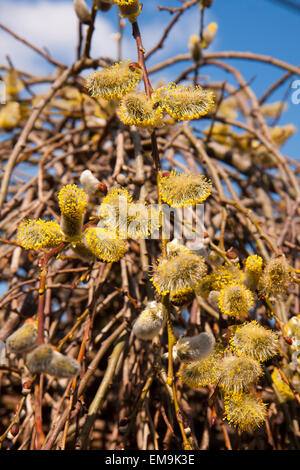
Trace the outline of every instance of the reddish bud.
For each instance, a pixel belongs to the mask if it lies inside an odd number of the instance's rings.
[[[19,425],[18,423],[14,423],[11,428],[10,431],[10,432],[12,436],[16,436],[19,432]]]
[[[288,343],[290,345],[294,344],[293,343],[293,340],[291,338],[284,336],[283,337],[287,344]]]
[[[228,258],[231,259],[235,259],[239,256],[234,252],[228,252],[226,253]]]
[[[137,68],[141,69],[141,67],[139,63],[135,62],[131,62],[129,65],[129,68]]]
[[[98,185],[98,190],[105,194],[107,194],[107,187],[105,183],[99,182]]]
[[[170,176],[170,172],[168,171],[164,171],[163,173],[162,171],[162,176],[165,177],[166,177]]]
[[[31,392],[32,384],[32,382],[30,381],[25,381],[22,385],[22,392],[23,394],[27,394]]]

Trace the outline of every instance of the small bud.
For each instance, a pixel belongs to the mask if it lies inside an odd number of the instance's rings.
[[[18,423],[14,423],[11,428],[10,431],[11,434],[14,438],[19,432],[19,428],[20,428]]]
[[[220,292],[215,290],[213,290],[209,293],[208,298],[208,300],[211,305],[218,311],[219,309],[218,301],[219,303]]]
[[[23,381],[22,388],[22,394],[25,395],[29,394],[31,392],[32,386],[32,382],[28,380],[24,382]]]
[[[77,16],[80,21],[85,24],[90,24],[91,22],[91,15],[89,11],[86,3],[85,0],[74,0],[74,9]]]
[[[226,254],[229,259],[234,260],[239,257],[238,256],[235,252],[230,251],[229,250]]]
[[[198,63],[202,57],[202,52],[201,43],[199,37],[196,35],[192,35],[189,40],[189,48],[192,58],[196,64],[197,63]]]
[[[92,196],[96,194],[99,190],[99,184],[101,185],[100,181],[94,176],[90,170],[85,170],[81,173],[80,178],[80,182],[84,191],[90,196]]]
[[[207,48],[213,41],[216,35],[218,28],[218,27],[217,23],[213,22],[209,24],[204,31],[203,36],[202,46],[203,48]]]
[[[209,355],[213,349],[215,344],[215,338],[209,333],[204,332],[192,337],[183,337],[178,340],[173,350],[176,356],[183,362],[187,362],[196,361],[201,359]]]

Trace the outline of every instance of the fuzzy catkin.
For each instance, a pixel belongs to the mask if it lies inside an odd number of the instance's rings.
[[[8,350],[14,353],[19,354],[25,353],[37,346],[38,340],[37,322],[30,322],[26,323],[18,329],[7,338],[6,343]]]
[[[199,360],[209,355],[213,349],[215,344],[215,339],[210,333],[203,332],[198,335],[191,337],[185,337],[179,338],[175,346],[174,347],[175,353],[182,362],[190,362]]]
[[[162,304],[155,301],[150,301],[152,302],[148,302],[144,310],[140,314],[136,320],[133,326],[133,331],[136,336],[141,339],[146,340],[150,340],[154,338],[160,331],[164,325],[165,321],[165,315],[164,308]]]

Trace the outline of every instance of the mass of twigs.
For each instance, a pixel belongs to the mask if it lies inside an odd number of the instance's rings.
[[[142,48],[142,35],[134,22],[132,40],[138,43],[136,62],[145,60],[144,77],[155,87],[158,80],[177,63],[173,82],[199,84],[216,92],[215,108],[202,120],[166,124],[153,132],[123,125],[116,114],[114,103],[100,102],[90,97],[85,85],[84,71],[92,71],[113,63],[117,58],[90,57],[96,14],[106,14],[93,7],[88,25],[79,24],[77,59],[71,66],[67,66],[4,25],[0,27],[44,58],[53,68],[48,76],[35,75],[10,61],[0,66],[1,79],[14,70],[20,90],[10,99],[21,104],[22,116],[13,129],[0,129],[1,188],[0,193],[1,221],[0,274],[8,289],[0,298],[0,338],[4,343],[7,337],[42,308],[47,341],[69,356],[77,358],[81,365],[80,375],[74,379],[57,379],[46,374],[32,377],[24,363],[24,358],[10,353],[0,360],[0,444],[3,449],[142,449],[179,450],[183,448],[182,428],[192,450],[300,449],[299,415],[300,389],[283,374],[294,398],[285,401],[274,387],[271,376],[274,366],[282,370],[292,364],[294,373],[300,372],[299,365],[292,362],[288,339],[284,335],[282,327],[292,316],[299,314],[299,285],[294,281],[285,300],[268,303],[261,297],[248,317],[279,333],[281,353],[264,364],[264,374],[255,388],[267,406],[267,418],[262,426],[252,432],[240,433],[223,419],[223,401],[213,386],[191,389],[182,384],[177,375],[179,364],[174,362],[175,389],[168,383],[168,340],[166,329],[152,341],[139,340],[132,332],[132,325],[148,300],[159,299],[150,280],[152,269],[161,255],[161,240],[128,240],[129,247],[125,256],[117,263],[89,262],[80,259],[68,245],[58,250],[25,251],[16,241],[16,230],[25,218],[59,221],[58,193],[64,184],[80,184],[80,174],[88,168],[107,188],[124,187],[138,200],[157,203],[157,163],[169,171],[174,169],[206,175],[212,181],[212,194],[205,203],[204,249],[232,262],[242,262],[251,254],[257,254],[266,261],[283,253],[293,269],[299,270],[300,230],[300,163],[282,154],[279,139],[272,138],[272,132],[284,111],[284,102],[270,119],[264,111],[264,105],[271,102],[273,93],[300,73],[300,68],[283,61],[257,54],[230,51],[206,52],[196,62],[189,51],[147,67],[147,60],[165,45],[170,31],[189,8],[199,15],[200,39],[205,27],[205,9],[200,10],[197,0],[179,2],[178,8],[161,7],[155,14],[163,16],[167,24],[159,42],[146,52]],[[219,312],[204,298],[197,296],[184,307],[172,306],[172,323],[175,335],[192,335],[205,331],[213,333],[216,339],[226,344],[228,327],[236,322]],[[238,68],[225,60],[234,58],[248,60],[254,65],[263,62],[282,71],[282,78],[267,85],[263,96],[257,96]],[[96,220],[98,207],[104,195],[100,193],[90,198],[85,223]],[[224,72],[224,80],[217,83],[210,71],[211,64]],[[46,272],[45,291],[40,290],[41,266]],[[118,41],[120,57],[122,52],[122,22]],[[46,91],[36,92],[38,84],[47,84]],[[174,409],[174,389],[180,409]]]

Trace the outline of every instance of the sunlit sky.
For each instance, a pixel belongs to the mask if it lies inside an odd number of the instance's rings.
[[[283,7],[277,2],[270,0],[215,0],[212,7],[207,12],[205,19],[206,24],[212,21],[217,22],[219,27],[217,37],[209,50],[214,51],[232,50],[253,52],[273,56],[295,65],[300,63],[299,50],[300,12]],[[0,0],[0,18],[2,23],[41,48],[46,48],[53,57],[67,64],[74,60],[78,36],[78,24],[73,8],[73,0]],[[53,72],[53,68],[41,57],[0,29],[0,63],[5,63],[8,54],[16,68],[39,74]],[[139,22],[145,48],[149,50],[159,39],[165,26],[171,19],[170,12],[157,12],[157,6],[181,6],[180,0],[144,0],[142,13],[139,18]],[[149,61],[150,65],[176,54],[188,52],[189,35],[199,33],[199,9],[195,7],[187,11],[168,37],[164,49],[155,54]],[[115,34],[118,30],[117,11],[115,6],[107,13],[97,15],[96,29],[92,46],[92,56],[102,56],[117,57]],[[245,60],[232,60],[228,62],[240,69],[246,81],[250,81],[252,87],[259,97],[277,79],[285,72],[276,67]],[[299,77],[294,77],[284,84],[269,100],[274,101],[287,97],[288,110],[283,114],[280,124],[291,122],[298,126],[300,122],[300,105],[293,104],[291,98],[294,91],[290,86],[292,81]],[[131,34],[131,27],[127,22],[124,33],[123,57],[136,60],[136,49]],[[231,77],[215,67],[209,66],[199,73],[205,79],[217,81],[226,79],[234,83]],[[283,152],[293,158],[299,158],[300,152],[299,131],[283,148]],[[178,68],[173,67],[153,77],[154,82],[163,77],[170,82],[178,73]]]

